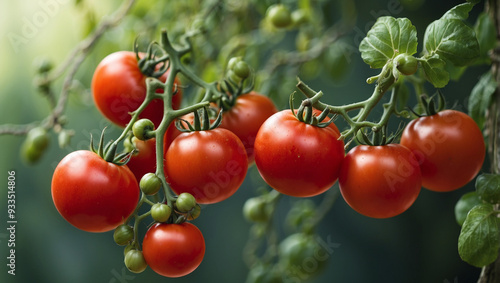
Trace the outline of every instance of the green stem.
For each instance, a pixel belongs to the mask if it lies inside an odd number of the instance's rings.
[[[339,191],[338,186],[330,188],[325,194],[316,212],[316,216],[304,227],[304,233],[312,233],[313,231],[319,224],[324,218],[333,206],[340,194],[340,189]]]
[[[350,126],[350,129],[342,133],[341,138],[342,139],[354,134],[361,128],[365,127],[380,128],[386,124],[390,115],[395,111],[393,107],[391,111],[384,112],[385,115],[379,123],[376,123],[365,121],[369,114],[378,104],[389,88],[395,83],[395,79],[391,72],[391,68],[384,66],[381,72],[378,76],[378,82],[371,96],[367,100],[363,101],[341,106],[335,106],[326,104],[319,101],[313,104],[316,109],[322,110],[328,107],[331,113],[341,115]],[[313,97],[318,93],[310,88],[301,81],[299,80],[297,87],[309,98]],[[355,117],[351,118],[348,114],[348,111],[360,109],[360,112]],[[347,147],[353,139],[345,146]],[[395,101],[390,104],[395,104]]]

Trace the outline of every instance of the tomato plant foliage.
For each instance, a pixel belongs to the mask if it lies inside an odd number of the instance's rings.
[[[437,194],[461,189],[475,180],[476,191],[465,193],[455,206],[455,220],[461,227],[457,251],[463,260],[474,266],[483,267],[497,260],[499,246],[500,167],[497,155],[498,124],[489,115],[497,112],[498,71],[494,68],[482,75],[468,98],[469,115],[454,109],[447,109],[443,90],[438,100],[427,95],[427,88],[444,89],[451,80],[459,80],[469,66],[491,63],[490,54],[497,45],[494,20],[484,13],[479,16],[474,27],[469,24],[469,14],[479,1],[468,1],[453,7],[427,26],[420,37],[410,18],[378,17],[355,50],[367,66],[381,73],[365,80],[375,88],[365,100],[338,105],[328,103],[335,94],[331,89],[318,91],[295,76],[315,77],[324,66],[336,80],[350,63],[345,55],[346,41],[341,39],[349,22],[326,29],[322,11],[324,1],[285,1],[272,4],[265,1],[240,1],[241,7],[221,1],[200,1],[200,7],[185,8],[192,14],[184,20],[169,9],[169,21],[175,17],[182,29],[162,30],[158,40],[151,41],[143,53],[137,39],[131,51],[116,51],[105,57],[95,68],[90,86],[96,110],[122,131],[107,143],[102,133],[96,149],[91,139],[91,150],[74,151],[63,158],[53,172],[51,188],[53,202],[60,215],[74,226],[89,233],[113,231],[115,243],[124,247],[124,264],[130,272],[141,273],[148,267],[164,277],[180,277],[190,274],[202,263],[206,250],[204,234],[191,221],[207,221],[219,228],[218,219],[202,219],[202,205],[223,205],[229,203],[253,169],[259,187],[240,209],[252,226],[245,253],[245,262],[250,269],[247,282],[282,282],[292,275],[302,282],[325,270],[332,252],[331,247],[315,237],[318,228],[339,196],[353,209],[348,211],[377,219],[394,217],[405,213],[417,200],[423,187]],[[55,105],[50,117],[40,126],[27,128],[21,154],[29,164],[37,162],[49,145],[50,128],[59,135],[61,145],[68,144],[71,133]],[[293,201],[286,217],[290,236],[277,233],[278,201],[289,196]],[[484,173],[487,146],[494,155],[491,173]],[[50,97],[52,84],[39,78],[38,89]],[[284,41],[296,39],[295,51],[280,52]],[[211,34],[227,28],[228,40],[211,39]],[[46,66],[38,68],[38,75],[46,79],[52,68]],[[403,122],[402,132],[390,127],[395,118]],[[342,1],[343,12],[349,12],[350,1]],[[290,77],[297,80],[296,91],[289,87]],[[303,100],[295,110],[294,100],[299,94]],[[289,109],[280,108],[288,97]],[[96,28],[95,40],[104,32]],[[319,204],[307,198],[317,196]],[[417,105],[409,98],[413,92]]]

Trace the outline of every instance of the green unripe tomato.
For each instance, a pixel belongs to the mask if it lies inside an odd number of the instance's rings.
[[[59,133],[58,138],[58,143],[60,148],[64,148],[70,144],[71,139],[74,134],[74,132],[69,130],[63,130]]]
[[[241,81],[241,77],[239,77],[239,76],[235,74],[233,70],[228,70],[227,74],[227,78],[231,80],[231,81],[235,83],[239,83]]]
[[[299,26],[309,21],[309,18],[305,11],[301,9],[300,9],[293,11],[291,15],[293,25],[295,26]]]
[[[416,73],[418,66],[418,60],[413,56],[406,54],[398,54],[394,59],[395,65],[396,63],[396,68],[404,75],[412,75]]]
[[[126,253],[124,260],[124,262],[128,270],[135,273],[140,273],[144,271],[146,269],[147,265],[142,252],[138,250],[134,249],[132,249]]]
[[[318,274],[325,268],[327,261],[330,256],[329,252],[312,236],[301,233],[297,233],[289,236],[280,243],[279,250],[280,263],[284,269],[290,269],[301,278],[305,279],[309,279]]]
[[[253,198],[249,198],[245,203],[243,207],[243,212],[244,216],[248,221],[255,222],[264,222],[268,220],[269,219],[269,215],[267,212],[267,207],[264,199],[263,199],[259,197],[255,197]]]
[[[292,23],[292,19],[290,10],[284,5],[282,4],[276,4],[269,6],[269,7],[267,11],[267,17],[273,25],[277,28],[285,28],[291,25]]]
[[[134,231],[132,227],[126,224],[121,224],[123,225],[118,226],[114,231],[113,237],[115,242],[119,245],[125,245],[129,243],[134,237]]]
[[[49,137],[46,130],[41,127],[37,127],[30,130],[27,134],[26,138],[23,143],[21,147],[21,156],[27,163],[32,164],[36,162],[40,159],[43,154],[49,143]]]
[[[155,203],[151,208],[151,215],[154,220],[158,222],[164,222],[168,220],[170,216],[172,211],[170,207],[168,205],[160,203]]]
[[[250,69],[248,65],[245,61],[238,61],[232,70],[236,76],[237,76],[242,79],[245,79],[249,77],[250,75]]]
[[[25,141],[22,145],[21,150],[21,155],[23,159],[24,160],[29,164],[33,164],[37,162],[41,157],[43,155],[43,151],[39,151],[34,147],[29,145],[31,144]]]
[[[147,140],[151,138],[155,137],[154,131],[155,127],[152,121],[148,119],[140,119],[134,123],[132,127],[132,131],[135,137],[140,140]]]
[[[152,173],[146,173],[141,179],[139,183],[139,186],[142,191],[147,195],[153,195],[157,193],[160,189],[162,184],[160,179],[156,174]]]
[[[40,127],[37,127],[32,129],[28,132],[26,140],[37,150],[42,151],[46,149],[49,143],[49,138],[47,132],[44,128]]]
[[[124,256],[131,250],[136,249],[135,245],[132,243],[128,244],[124,249]]]
[[[193,220],[199,217],[201,213],[201,206],[198,204],[196,204],[196,205],[192,210],[187,213],[187,220]]]
[[[228,62],[227,68],[229,69],[227,70],[233,70],[235,67],[237,63],[242,61],[242,58],[240,57],[232,57]]]
[[[196,205],[196,200],[192,194],[188,193],[181,193],[178,197],[175,204],[178,211],[184,213],[191,211]]]

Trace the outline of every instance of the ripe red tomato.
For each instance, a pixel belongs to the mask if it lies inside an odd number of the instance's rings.
[[[326,191],[334,184],[337,179],[342,161],[344,157],[344,142],[338,139],[340,135],[337,127],[332,122],[328,127],[322,128],[301,122],[294,116],[290,109],[279,112],[273,115],[264,122],[260,128],[256,137],[254,148],[255,152],[255,160],[258,170],[262,177],[271,187],[284,194],[299,197],[307,197],[317,195]]]
[[[135,176],[138,183],[146,173],[156,173],[156,151],[155,147],[156,139],[154,138],[144,141],[139,140],[134,138],[133,141],[135,146],[137,150],[131,157],[127,165],[132,172]]]
[[[164,150],[166,151],[175,138],[181,134],[182,132],[178,129],[177,128],[175,124],[175,119],[169,126],[165,134],[164,143]],[[186,121],[192,125],[194,120],[194,113],[189,113],[179,118],[183,120],[185,120],[181,122],[183,126],[187,127],[187,125],[184,121]]]
[[[211,130],[182,133],[174,139],[167,151],[165,153],[165,163],[164,170],[166,178],[172,189],[178,195],[184,192],[192,194],[196,199],[198,203],[205,204],[216,203],[226,199],[236,192],[244,180],[248,168],[248,164],[244,146],[237,136],[228,130],[220,128]]]
[[[146,233],[143,240],[143,254],[147,263],[154,271],[163,276],[170,277],[179,277],[184,276],[192,272],[199,266],[203,259],[205,252],[205,243],[204,238],[201,232],[197,227],[190,223],[185,222],[181,224],[172,224],[158,223],[152,226]]]
[[[94,101],[100,112],[108,119],[119,126],[124,127],[128,124],[131,118],[129,113],[137,109],[145,99],[146,95],[146,85],[145,81],[146,77],[139,68],[135,53],[128,51],[119,51],[109,55],[102,60],[97,67],[94,73],[92,81],[92,89]],[[163,101],[159,99],[154,99],[139,116],[139,118],[149,118],[157,127],[160,123],[163,116]],[[182,97],[181,88],[178,88],[178,93],[172,97],[172,102],[173,108],[178,109],[180,105]],[[159,78],[164,83],[169,75],[168,71]],[[180,81],[176,78],[175,85],[180,86]],[[162,93],[164,90],[157,90],[157,93]]]
[[[410,149],[414,154],[419,162],[422,175],[422,186],[433,191],[445,192],[455,190],[465,185],[469,182],[477,175],[481,168],[485,157],[485,144],[481,131],[472,118],[461,112],[453,110],[446,110],[433,115],[416,119],[410,122],[406,127],[402,135],[400,143]]]
[[[53,175],[51,189],[53,201],[58,211],[69,223],[82,230],[90,232],[104,232],[112,230],[118,226],[133,213],[139,200],[139,187],[134,175],[126,165],[120,166],[106,161],[94,152],[83,150],[71,153],[62,159],[56,168]]]
[[[244,145],[247,153],[249,165],[254,162],[254,143],[258,131],[263,122],[272,115],[278,111],[271,99],[265,96],[252,91],[248,94],[244,94],[238,97],[234,106],[229,110],[223,113],[223,118],[220,127],[230,130],[238,136]]]
[[[339,184],[341,193],[346,202],[356,211],[363,215],[375,218],[387,218],[395,216],[405,211],[414,203],[421,189],[421,175],[419,167],[415,157],[410,150],[403,146],[398,144],[389,144],[382,146],[372,146],[362,145],[354,147],[345,157],[340,171]]]

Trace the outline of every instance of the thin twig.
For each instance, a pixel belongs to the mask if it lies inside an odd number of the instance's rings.
[[[124,3],[114,15],[109,18],[105,19],[99,24],[94,32],[78,44],[69,54],[66,60],[55,69],[45,80],[52,82],[67,72],[57,103],[51,113],[45,119],[40,122],[33,122],[26,124],[16,125],[10,124],[0,125],[0,135],[25,135],[31,129],[37,126],[41,126],[47,129],[59,124],[59,118],[64,113],[69,94],[70,89],[76,73],[92,48],[95,45],[105,32],[114,27],[127,15],[136,0],[129,0]]]

